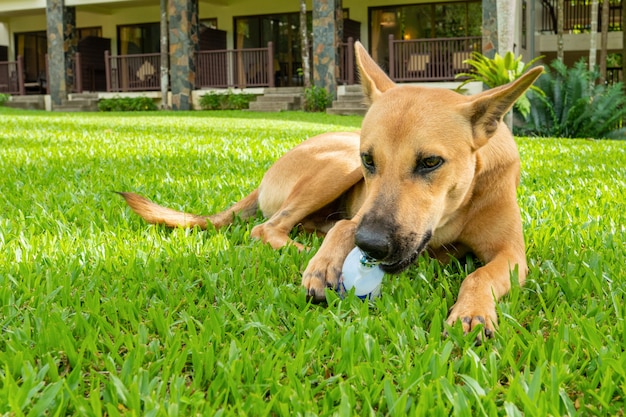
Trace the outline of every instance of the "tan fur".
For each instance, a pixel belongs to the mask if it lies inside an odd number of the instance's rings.
[[[446,90],[394,84],[375,63],[358,41],[355,48],[363,89],[371,103],[360,133],[327,133],[308,139],[284,155],[265,174],[258,189],[225,211],[211,216],[199,216],[179,212],[159,206],[133,193],[121,193],[133,210],[149,222],[166,224],[171,227],[221,227],[232,222],[234,216],[249,218],[260,209],[269,220],[253,228],[252,235],[276,248],[289,244],[304,248],[287,235],[296,225],[326,234],[322,245],[303,273],[302,283],[310,297],[317,301],[325,299],[325,288],[338,285],[344,259],[355,243],[371,255],[375,254],[384,269],[393,273],[405,269],[422,249],[442,260],[471,251],[485,264],[466,277],[447,321],[451,325],[459,320],[465,332],[482,325],[486,336],[492,335],[497,323],[495,302],[509,291],[512,273],[523,285],[527,271],[521,221],[516,195],[520,164],[515,142],[501,119],[543,70],[537,67],[511,84],[468,97]]]

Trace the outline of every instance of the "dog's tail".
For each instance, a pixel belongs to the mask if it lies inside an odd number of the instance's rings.
[[[189,228],[198,227],[205,230],[210,224],[217,229],[232,223],[236,215],[243,219],[255,216],[258,208],[258,189],[257,189],[229,208],[217,214],[205,216],[186,213],[161,206],[135,193],[123,192],[116,192],[124,198],[131,209],[149,223],[156,224],[162,224],[172,228],[176,227]]]

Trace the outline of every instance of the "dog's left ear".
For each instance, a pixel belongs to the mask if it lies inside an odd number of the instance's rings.
[[[471,122],[474,133],[474,139],[477,147],[483,146],[491,136],[495,134],[499,124],[506,113],[512,108],[514,104],[543,72],[543,67],[539,66],[532,69],[515,81],[500,87],[494,88],[478,94],[472,97],[466,105],[467,114]]]
[[[356,60],[359,72],[361,84],[365,95],[369,100],[370,102],[374,102],[383,92],[395,86],[395,83],[391,80],[371,57],[367,52],[361,43],[358,41],[354,43],[355,48]]]

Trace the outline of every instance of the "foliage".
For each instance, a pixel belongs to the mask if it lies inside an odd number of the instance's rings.
[[[256,99],[256,95],[247,93],[235,93],[230,89],[225,92],[219,92],[211,91],[200,98],[200,105],[203,110],[237,110],[246,109],[249,107],[249,103]]]
[[[103,99],[99,100],[98,105],[99,110],[103,112],[110,112],[112,111],[119,112],[153,111],[158,109],[157,106],[151,98],[143,96],[141,97],[117,97],[109,99]]]
[[[316,86],[312,86],[305,89],[304,95],[305,103],[304,107],[305,111],[310,112],[325,112],[328,107],[332,105],[333,97],[327,90],[321,87]]]
[[[626,382],[626,186],[626,142],[518,138],[523,168],[519,196],[531,271],[523,289],[514,284],[511,294],[498,303],[500,326],[495,338],[478,347],[457,326],[441,337],[447,311],[453,304],[463,277],[477,267],[473,257],[443,265],[424,257],[403,274],[384,278],[381,297],[368,305],[352,296],[340,300],[331,290],[328,305],[310,305],[298,278],[322,241],[316,236],[294,231],[292,237],[313,250],[300,252],[291,246],[277,251],[250,238],[251,228],[262,220],[236,223],[224,230],[170,230],[143,223],[111,190],[138,191],[160,203],[190,212],[207,213],[222,209],[254,189],[273,160],[311,134],[358,129],[362,118],[314,113],[191,112],[58,114],[1,108],[0,113],[0,305],[0,415],[45,415],[126,416],[209,415],[341,416],[622,415]]]
[[[577,62],[573,67],[568,69],[561,61],[555,60],[551,66],[553,71],[546,73],[534,84],[545,93],[541,94],[530,93],[529,97],[532,109],[527,119],[527,124],[522,131],[531,136],[556,136],[570,138],[626,138],[626,130],[623,126],[623,122],[626,115],[626,97],[623,92],[621,83],[609,85],[594,84],[599,77],[599,72],[589,70],[584,60]]]
[[[6,102],[8,102],[10,99],[10,95],[8,94],[0,93],[0,106],[4,106]]]
[[[536,57],[526,64],[521,60],[521,56],[515,57],[513,53],[509,51],[502,57],[497,52],[493,58],[489,58],[478,52],[474,51],[471,58],[463,62],[474,68],[471,72],[457,74],[455,78],[465,78],[461,84],[457,87],[457,91],[463,88],[467,83],[476,81],[481,82],[490,88],[498,87],[513,81],[521,77],[532,65],[544,56]],[[530,111],[530,104],[526,93],[517,100],[515,107],[523,117],[526,117]],[[531,85],[531,90],[541,95],[541,90]]]

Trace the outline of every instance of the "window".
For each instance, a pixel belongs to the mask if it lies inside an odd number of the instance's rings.
[[[35,32],[15,33],[16,55],[23,57],[24,61],[25,82],[29,83],[38,82],[46,77],[46,72],[45,59],[47,52],[47,35],[46,31],[39,31]],[[91,27],[89,28],[77,28],[75,34],[79,40],[89,36],[95,36],[100,37],[102,31],[101,27]]]
[[[45,57],[47,53],[47,35],[45,31],[33,32],[15,34],[16,55],[23,57],[24,61],[25,82],[30,83],[37,82],[41,79],[45,79],[46,74]]]
[[[124,55],[135,54],[158,53],[160,50],[160,23],[153,23],[130,25],[118,26],[118,55]]]
[[[240,17],[234,17],[235,29],[235,49],[267,47],[268,42],[273,42],[274,50],[274,66],[276,73],[276,85],[280,86],[293,85],[301,85],[302,81],[299,71],[301,67],[301,42],[299,13],[287,13],[283,14]],[[312,20],[311,13],[307,13],[307,31],[311,34]]]
[[[376,61],[386,68],[388,57],[388,39],[391,34],[396,39],[446,38],[455,37],[480,36],[482,32],[482,0],[471,0],[463,2],[435,3],[398,6],[371,7],[369,11],[370,29],[370,43],[372,55]]]

